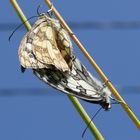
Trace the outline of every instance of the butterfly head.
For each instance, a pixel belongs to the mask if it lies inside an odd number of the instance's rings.
[[[40,15],[39,13],[38,19],[46,18],[46,14],[45,13],[41,13]]]
[[[110,102],[103,102],[102,104],[101,102],[101,106],[104,107],[102,108],[106,110],[104,111],[106,111],[110,110],[112,106]]]
[[[103,109],[105,109],[106,112],[108,110],[111,109],[112,105],[111,106],[110,96],[111,98],[111,93],[109,89],[108,88],[104,88],[103,93],[102,95],[104,99],[102,103],[101,101],[101,107],[102,105]]]

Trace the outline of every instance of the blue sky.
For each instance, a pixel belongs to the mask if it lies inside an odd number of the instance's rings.
[[[35,140],[42,139],[40,140],[53,139],[82,139],[81,135],[86,126],[67,97],[59,92],[49,87],[40,81],[32,74],[31,70],[27,70],[23,75],[20,71],[20,67],[17,53],[18,47],[22,38],[26,31],[23,27],[17,31],[12,38],[10,43],[8,42],[8,38],[14,28],[21,23],[18,17],[9,2],[10,1],[2,1],[0,8],[1,9],[0,16],[0,39],[1,43],[0,60],[1,65],[0,74],[0,129],[0,139],[5,140],[13,139],[14,140]],[[53,0],[53,3],[64,18],[71,26],[72,30],[83,44],[87,50],[107,76],[120,92],[120,93],[138,117],[140,120],[139,105],[139,97],[140,99],[139,90],[140,82],[139,75],[140,67],[139,63],[140,57],[140,38],[139,40],[140,32],[140,8],[139,10],[140,0],[123,0],[113,1],[109,0],[107,1],[99,0],[101,1],[90,0],[86,2],[78,0],[77,1],[69,0],[70,1]],[[132,122],[127,115],[119,105],[113,105],[113,108],[109,112],[101,111],[99,115],[95,118],[94,122],[107,140],[127,139],[134,140],[140,139],[139,131]],[[41,12],[46,12],[48,8],[43,0],[29,1],[22,1],[18,1],[26,16],[29,17],[36,15],[37,5],[42,4]],[[97,74],[77,47],[73,45],[77,55],[86,66],[91,73],[99,78]],[[90,116],[93,116],[99,106],[81,101],[82,104],[86,109]],[[88,130],[84,138],[89,140],[93,138],[90,132]],[[95,25],[95,23],[100,23],[100,26],[92,26],[92,29],[88,23],[91,23]],[[39,94],[36,89],[45,89]],[[78,28],[81,24],[85,22],[84,27]],[[81,23],[78,27],[73,23]],[[30,93],[28,89],[31,89],[32,93]],[[31,21],[34,23],[35,19]]]

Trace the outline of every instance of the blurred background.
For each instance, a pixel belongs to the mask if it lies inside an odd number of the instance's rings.
[[[82,139],[81,135],[86,126],[72,104],[66,96],[46,85],[33,75],[31,70],[27,70],[24,74],[21,73],[18,58],[18,47],[23,36],[27,30],[23,27],[17,30],[9,43],[8,38],[12,32],[21,22],[14,10],[9,1],[1,1],[0,8],[0,39],[1,43],[0,60],[0,140],[28,140],[65,139],[69,140],[74,139]],[[140,120],[140,113],[139,109],[140,105],[140,80],[139,78],[140,66],[139,62],[140,58],[140,7],[139,9],[140,1],[138,0],[119,0],[115,1],[109,0],[106,1],[102,0],[98,1],[94,0],[83,1],[79,0],[69,0],[65,1],[59,0],[52,0],[54,5],[62,15],[75,34],[84,45],[87,50],[110,80],[118,90],[124,99],[132,109]],[[114,105],[110,111],[106,112],[102,110],[94,120],[94,122],[105,138],[107,140],[116,140],[120,139],[139,140],[140,136],[139,131],[123,110],[120,105]],[[47,12],[48,8],[43,0],[30,1],[26,0],[18,0],[18,2],[25,14],[27,18],[36,15],[36,10],[39,4],[41,4],[40,12]],[[73,45],[76,53],[79,58],[92,74],[100,79],[95,71],[77,47],[76,45]],[[93,116],[100,106],[87,103],[83,101],[80,101],[87,111],[90,116]],[[88,140],[93,139],[92,135],[88,130],[84,138]],[[36,19],[29,21],[33,24]]]

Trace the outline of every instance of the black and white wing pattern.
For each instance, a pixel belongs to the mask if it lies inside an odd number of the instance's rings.
[[[68,65],[60,51],[60,48],[59,50],[55,37],[56,39],[56,33],[54,29],[54,27],[52,27],[53,19],[51,23],[50,21],[51,19],[44,15],[41,15],[35,24],[32,28],[23,38],[19,47],[19,52],[18,50],[20,64],[25,68],[31,68],[35,69],[44,68],[48,68],[52,66],[54,66],[58,69],[64,71],[69,71],[70,69]],[[58,22],[54,23],[57,24],[57,23]]]
[[[25,68],[29,68],[33,69],[33,72],[38,78],[54,88],[63,92],[67,94],[75,96],[81,99],[92,103],[96,103],[101,105],[106,111],[111,107],[110,98],[111,94],[108,89],[103,87],[102,83],[90,74],[85,67],[78,59],[73,52],[72,48],[72,44],[70,38],[68,34],[61,25],[58,20],[48,17],[43,13],[36,22],[30,31],[26,34],[21,42],[19,49],[19,56],[20,64]]]

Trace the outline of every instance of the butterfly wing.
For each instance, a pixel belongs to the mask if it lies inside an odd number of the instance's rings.
[[[62,28],[60,29],[58,30],[60,31],[56,31],[57,35],[56,41],[58,45],[58,47],[62,55],[62,56],[65,60],[69,67],[72,68],[72,55],[73,57],[72,53],[73,55],[72,44],[70,38],[67,32]]]
[[[76,57],[74,64],[73,62],[73,67],[72,71],[68,72],[63,72],[57,69],[37,69],[33,70],[34,74],[41,80],[48,84],[49,85],[63,92],[68,94],[73,95],[81,99],[91,102],[100,102],[104,100],[104,99],[98,91],[102,86],[102,85],[99,81],[91,76],[84,66],[80,63],[78,59]]]
[[[28,40],[27,38],[28,34],[28,32],[23,38],[19,47],[18,53],[19,57],[20,65],[21,63],[22,67],[27,68],[32,68],[34,69],[43,68],[47,67],[43,64],[39,62],[41,61],[38,61],[33,53],[32,49],[32,45]]]
[[[31,30],[31,31],[26,34],[21,43],[19,49],[19,59],[22,66],[26,68],[34,68],[32,69],[41,68],[47,68],[52,66],[52,65],[56,67],[58,69],[64,71],[69,71],[69,67],[60,52],[57,45],[55,37],[55,32],[52,27],[48,25],[46,20],[41,19],[41,21],[39,20],[37,21]],[[32,61],[31,57],[35,58],[33,60],[37,61],[38,62],[35,67],[34,64]],[[27,52],[27,50],[30,50],[30,52]]]
[[[58,69],[65,71],[69,70],[69,68],[67,64],[61,54],[57,46],[55,39],[55,33],[51,27],[46,27],[46,30],[44,26],[44,32],[41,27],[39,30],[40,31],[36,34],[36,38],[33,41],[33,51],[38,60],[39,60],[43,63],[45,64],[49,64],[53,65]],[[42,34],[38,34],[40,33],[42,32]]]

